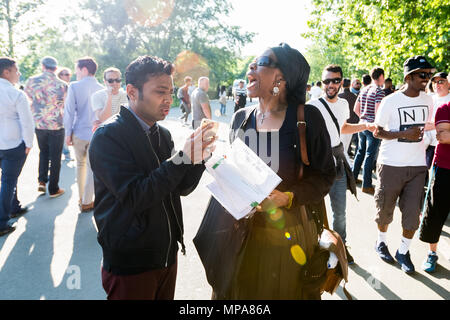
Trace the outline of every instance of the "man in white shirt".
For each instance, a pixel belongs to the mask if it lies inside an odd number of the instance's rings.
[[[434,122],[437,109],[441,106],[449,102],[450,102],[449,83],[447,79],[448,74],[445,72],[438,72],[431,78],[431,82],[433,87],[434,94],[432,95],[433,101],[433,111],[431,119],[431,122],[433,126],[433,130],[427,131],[424,138],[429,145],[426,151],[426,155],[427,167],[431,168],[434,156],[436,146],[438,142],[436,136],[436,131],[434,127]]]
[[[95,92],[91,97],[91,103],[95,116],[94,127],[119,112],[122,105],[128,105],[127,93],[121,88],[121,73],[119,69],[112,67],[106,69],[104,72],[104,83],[106,88]]]
[[[9,223],[10,218],[14,218],[26,212],[27,208],[21,208],[17,198],[17,181],[29,152],[33,144],[34,128],[34,124],[29,102],[24,92],[17,89],[13,86],[19,81],[20,73],[14,60],[6,57],[0,57],[0,99],[2,106],[0,109],[0,153],[1,171],[0,204],[0,236],[3,236],[14,231],[16,227]]]
[[[337,97],[343,83],[343,73],[341,67],[337,65],[330,65],[324,68],[322,76],[324,87],[324,97],[311,100],[307,103],[313,105],[319,109],[325,121],[330,138],[336,164],[337,176],[335,181],[329,192],[331,206],[333,213],[332,227],[341,237],[345,244],[346,241],[346,191],[348,187],[356,195],[355,181],[349,165],[345,156],[345,152],[341,138],[341,134],[349,134],[359,132],[365,130],[373,130],[375,127],[368,123],[358,124],[347,123],[350,116],[349,106],[347,100]],[[347,259],[350,264],[354,263],[353,259],[347,249]]]
[[[420,222],[419,218],[423,201],[424,187],[427,171],[425,155],[426,146],[423,137],[424,130],[432,129],[430,122],[433,105],[432,98],[424,92],[426,86],[432,74],[433,66],[422,56],[416,56],[406,60],[404,64],[404,79],[406,84],[402,90],[394,93],[383,99],[377,111],[375,121],[377,127],[374,132],[374,136],[382,139],[378,159],[378,181],[375,192],[375,199],[377,211],[376,222],[378,226],[378,238],[375,249],[382,260],[388,263],[394,263],[394,259],[389,252],[387,245],[386,237],[388,226],[393,220],[393,214],[398,200],[399,207],[402,214],[402,223],[403,233],[400,246],[396,253],[395,257],[404,272],[411,274],[415,272],[414,266],[411,262],[409,248],[415,232],[418,228]]]

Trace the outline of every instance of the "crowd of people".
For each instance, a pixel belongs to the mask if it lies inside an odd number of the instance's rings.
[[[310,89],[310,99],[307,103],[315,106],[320,109],[327,125],[335,158],[347,164],[338,176],[329,193],[333,222],[333,229],[346,241],[346,190],[351,188],[352,183],[362,183],[361,191],[374,196],[377,214],[378,238],[375,245],[375,249],[381,259],[391,264],[395,262],[388,249],[386,237],[389,224],[393,221],[393,215],[397,200],[402,214],[402,234],[399,248],[394,257],[406,273],[414,273],[415,268],[411,260],[409,250],[414,234],[419,228],[422,214],[423,223],[420,232],[420,239],[430,244],[430,250],[421,268],[428,272],[435,271],[437,259],[437,242],[450,210],[450,203],[441,194],[446,189],[443,178],[450,168],[448,149],[448,118],[446,114],[450,100],[448,74],[442,71],[435,73],[435,68],[422,56],[416,56],[406,60],[404,64],[404,83],[398,90],[394,89],[391,78],[385,79],[384,69],[377,67],[373,68],[369,74],[362,77],[363,88],[359,79],[344,79],[341,67],[336,65],[327,66],[323,73],[322,80]],[[350,171],[351,141],[356,145],[356,154]],[[375,168],[377,173],[377,183],[374,187],[372,179]],[[429,188],[425,208],[423,208],[425,192]],[[348,263],[354,262],[353,258],[347,250]],[[428,170],[433,167],[432,175],[428,175]],[[362,181],[358,179],[362,167]]]
[[[450,179],[450,107],[449,78],[446,72],[437,72],[424,56],[413,56],[404,62],[404,84],[397,91],[379,66],[361,80],[345,78],[341,66],[332,63],[324,68],[321,81],[308,85],[310,66],[301,53],[284,43],[265,51],[251,63],[247,74],[248,86],[242,80],[234,90],[235,110],[230,126],[230,142],[240,138],[262,158],[267,155],[278,159],[267,163],[282,179],[281,184],[240,224],[246,235],[227,284],[219,287],[212,283],[214,299],[320,299],[320,284],[330,263],[320,253],[319,237],[326,219],[324,196],[330,195],[332,227],[346,244],[346,198],[348,189],[356,196],[358,183],[362,184],[362,192],[374,195],[378,233],[374,249],[382,260],[389,263],[397,261],[407,274],[415,271],[409,251],[414,234],[420,227],[420,239],[431,246],[423,266],[424,271],[434,272],[437,261],[437,243],[450,209],[450,202],[446,192]],[[122,87],[122,72],[112,66],[103,72],[103,86],[96,80],[97,64],[92,57],[79,58],[75,63],[76,81],[70,82],[72,76],[70,68],[59,68],[56,58],[48,56],[41,59],[42,73],[27,80],[23,91],[15,88],[20,76],[19,67],[12,58],[0,57],[0,158],[2,171],[0,198],[0,237],[16,230],[10,220],[26,213],[17,196],[17,181],[36,135],[39,151],[37,191],[56,199],[66,192],[59,185],[62,153],[71,161],[68,145],[74,148],[80,212],[94,211],[99,243],[103,250],[102,283],[109,299],[174,299],[178,250],[185,251],[181,196],[187,196],[195,189],[215,148],[214,124],[201,121],[212,118],[208,77],[200,77],[196,88],[188,75],[175,94],[180,100],[183,126],[192,112],[192,132],[187,136],[182,149],[176,151],[170,131],[157,123],[166,118],[174,101],[173,64],[157,57],[141,56],[129,64],[125,73],[126,91]],[[388,249],[386,235],[397,201],[401,212],[403,233],[394,259]],[[217,217],[229,214],[212,196],[205,213],[215,211]],[[306,259],[302,264],[287,253],[295,241]],[[225,114],[227,91],[223,85],[219,91],[221,115]],[[247,97],[258,98],[258,103],[245,108]],[[314,279],[308,279],[305,270],[316,267]],[[377,166],[377,184],[373,185],[372,176]],[[346,245],[348,263],[355,263]],[[306,123],[306,130],[299,132],[296,127]],[[210,272],[220,274],[225,271],[219,268]],[[362,180],[357,179],[362,167]],[[238,231],[231,238],[240,236]]]

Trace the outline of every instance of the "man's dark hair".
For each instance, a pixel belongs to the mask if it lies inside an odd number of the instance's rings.
[[[342,79],[343,75],[343,73],[342,69],[339,65],[333,64],[329,65],[324,68],[324,71],[327,71],[335,73],[340,73]]]
[[[382,75],[384,75],[384,70],[382,68],[376,67],[371,70],[370,75],[373,80],[378,80],[378,78]]]
[[[89,74],[94,76],[97,70],[98,66],[94,59],[90,57],[84,57],[77,60],[77,65],[80,70],[83,68],[85,68],[87,69]]]
[[[345,88],[349,88],[351,84],[351,80],[346,78],[345,78],[343,82],[343,87]]]
[[[55,72],[53,71],[56,71],[57,67],[48,67],[44,65],[45,69]]]
[[[16,62],[12,59],[7,57],[0,57],[0,76],[2,75],[4,70],[11,68]]]
[[[152,77],[158,76],[163,74],[172,75],[174,68],[173,64],[160,58],[146,55],[147,56],[141,56],[136,59],[129,64],[126,69],[125,75],[126,85],[131,84],[139,90],[139,99],[143,99],[142,89],[144,84]]]
[[[391,78],[387,78],[386,80],[385,78],[385,82],[391,82],[392,84],[392,79]]]
[[[321,81],[317,81],[316,84],[316,86],[321,87],[322,83]]]
[[[372,80],[371,76],[367,74],[363,75],[362,79],[364,86],[366,86],[370,84],[371,84]]]

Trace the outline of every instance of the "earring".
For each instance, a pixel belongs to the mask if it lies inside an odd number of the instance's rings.
[[[276,96],[278,95],[280,90],[279,89],[277,86],[275,86],[272,91],[273,91],[273,95]]]
[[[279,80],[274,87],[272,91],[272,93],[275,97],[276,96],[278,95],[280,90],[279,91],[279,87],[278,87],[281,83]]]

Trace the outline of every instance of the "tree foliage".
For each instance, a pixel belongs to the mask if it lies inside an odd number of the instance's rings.
[[[227,0],[157,0],[147,1],[147,8],[142,1],[134,0],[87,0],[84,7],[92,13],[91,24],[98,48],[97,56],[99,63],[105,67],[113,65],[123,70],[129,62],[139,55],[146,54],[154,55],[173,62],[177,65],[181,63],[176,60],[180,53],[187,51],[193,53],[185,55],[184,59],[191,57],[205,62],[212,83],[217,83],[232,76],[234,70],[236,66],[236,59],[240,46],[252,39],[253,34],[244,32],[238,27],[224,24],[221,17],[228,14],[232,8]],[[181,75],[175,75],[176,84],[181,84]]]
[[[0,53],[13,57],[15,56],[15,50],[14,50],[16,42],[23,40],[19,37],[17,40],[15,36],[23,33],[24,29],[16,30],[16,27],[21,21],[24,16],[32,12],[41,5],[44,4],[44,0],[35,0],[31,1],[19,0],[2,0],[0,3],[0,24],[1,30],[6,23],[7,39],[0,38]],[[7,46],[3,45],[7,42]],[[1,35],[6,34],[2,32]]]
[[[449,70],[450,64],[450,22],[448,18],[450,14],[450,0],[362,0],[358,1],[348,0],[312,0],[315,8],[308,24],[311,31],[303,35],[328,48],[323,52],[329,63],[334,63],[333,58],[340,62],[345,69],[351,74],[369,70],[375,66],[380,66],[384,68],[386,74],[399,83],[403,78],[403,62],[408,58],[415,55],[423,55],[428,57],[439,70]]]

